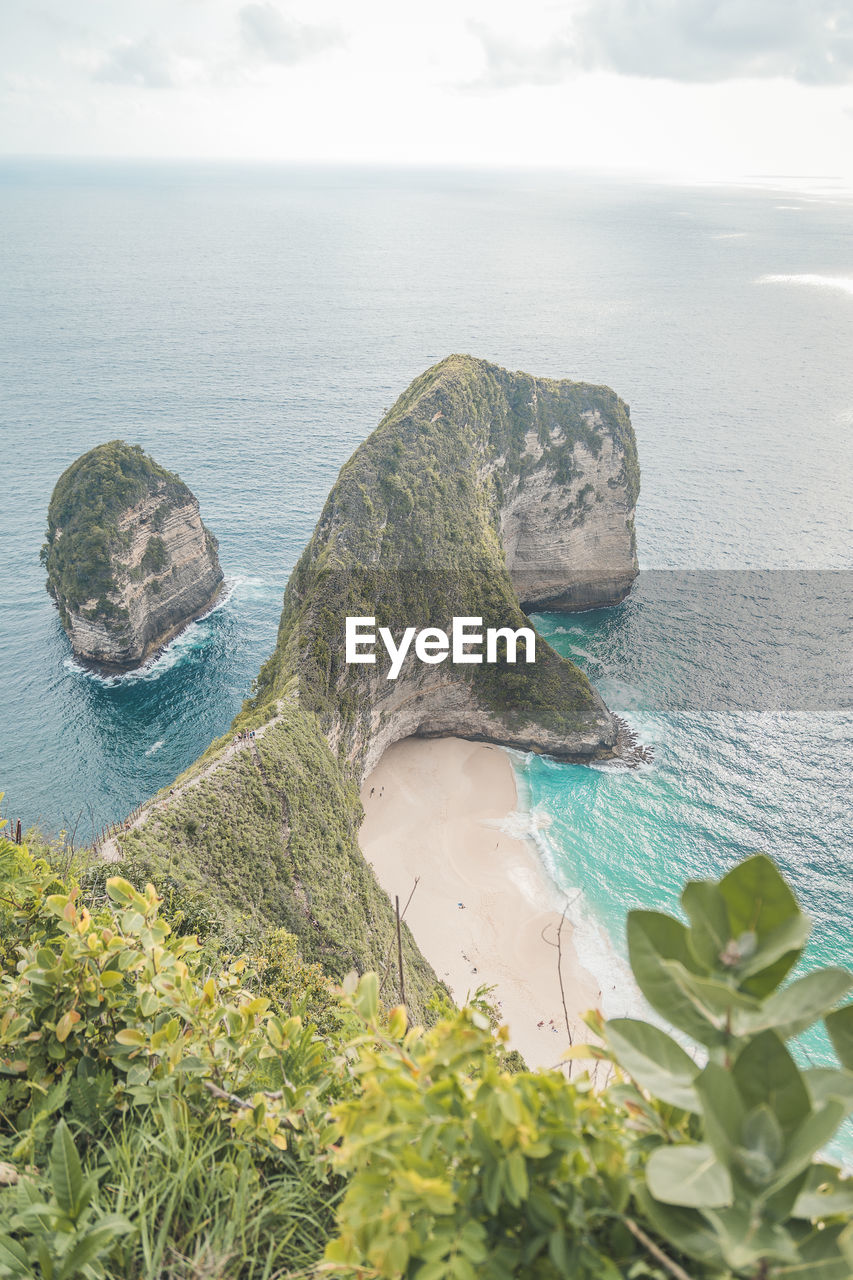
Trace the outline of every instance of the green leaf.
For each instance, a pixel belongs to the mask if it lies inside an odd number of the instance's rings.
[[[764,1104],[749,1113],[745,1118],[742,1131],[742,1145],[738,1153],[741,1166],[751,1181],[763,1187],[770,1182],[782,1157],[784,1146],[784,1137],[778,1121],[768,1105]]]
[[[677,960],[664,961],[665,967],[673,976],[681,988],[695,1004],[709,1011],[715,1018],[727,1018],[736,1011],[744,1011],[757,1014],[761,1007],[759,999],[737,987],[731,977],[692,974]]]
[[[774,1280],[851,1280],[850,1264],[839,1252],[835,1256],[822,1259],[811,1259],[788,1265],[777,1266],[773,1272]]]
[[[570,1275],[571,1256],[565,1233],[562,1229],[556,1229],[548,1236],[548,1252],[550,1258],[560,1275]]]
[[[719,881],[719,888],[727,907],[732,937],[753,931],[760,942],[776,929],[801,913],[793,893],[771,859],[764,854],[757,853],[741,861]]]
[[[769,1220],[779,1222],[788,1222],[789,1228],[793,1220],[789,1217],[794,1205],[806,1182],[806,1169],[802,1169],[799,1173],[781,1184],[777,1189],[768,1194],[766,1188],[761,1194],[761,1202],[763,1215]]]
[[[748,1111],[766,1104],[775,1115],[783,1131],[790,1132],[811,1112],[810,1100],[804,1079],[784,1044],[774,1032],[766,1031],[751,1040],[738,1056],[733,1069],[735,1083]]]
[[[781,982],[796,962],[803,950],[811,932],[811,922],[805,914],[799,913],[774,929],[760,941],[756,940],[756,946],[751,956],[743,958],[737,967],[737,976],[742,985],[754,994],[766,995]]]
[[[836,1053],[843,1066],[853,1071],[853,1002],[825,1016],[825,1024]]]
[[[524,1157],[519,1151],[515,1150],[510,1153],[505,1162],[505,1180],[510,1204],[519,1205],[525,1199],[529,1191],[529,1181]]]
[[[79,1238],[64,1256],[56,1280],[75,1280],[85,1266],[105,1252],[119,1236],[132,1230],[131,1223],[124,1217],[117,1215],[109,1215],[102,1218]]]
[[[722,1256],[717,1235],[704,1216],[694,1209],[681,1208],[658,1202],[649,1193],[646,1187],[640,1186],[636,1192],[635,1197],[642,1214],[662,1237],[680,1251],[709,1266],[720,1266]]]
[[[106,880],[106,890],[112,901],[120,905],[124,906],[138,899],[138,894],[131,884],[126,879],[119,877],[111,877]]]
[[[686,926],[664,913],[634,910],[628,913],[627,934],[630,962],[637,983],[652,1007],[670,1023],[705,1045],[714,1046],[722,1042],[722,1034],[696,1005],[695,999],[685,993],[666,965],[667,960],[676,960],[689,971],[696,963],[689,950]]]
[[[839,1231],[837,1240],[840,1250],[851,1269],[853,1272],[853,1223],[849,1223]]]
[[[775,1190],[807,1167],[815,1154],[832,1139],[845,1115],[845,1105],[833,1098],[812,1110],[791,1136],[786,1146],[785,1157],[773,1185]]]
[[[175,1069],[178,1073],[189,1074],[204,1074],[207,1070],[205,1063],[196,1055],[186,1055],[180,1059]]]
[[[844,1252],[844,1229],[839,1224],[820,1231],[810,1231],[799,1245],[799,1260],[774,1268],[773,1275],[781,1280],[851,1280],[851,1261]]]
[[[698,961],[708,970],[718,969],[721,963],[720,958],[730,939],[731,933],[726,902],[716,882],[704,880],[688,882],[682,893],[681,901],[690,922],[689,944]]]
[[[81,1015],[75,1010],[69,1010],[61,1016],[56,1025],[55,1031],[56,1039],[61,1043],[65,1042],[72,1030],[75,1024],[81,1020]]]
[[[137,1028],[128,1027],[122,1029],[116,1033],[115,1039],[118,1044],[127,1047],[140,1047],[146,1044],[146,1036],[144,1032]]]
[[[662,1101],[691,1112],[698,1112],[699,1104],[693,1084],[698,1072],[697,1066],[685,1051],[665,1032],[650,1024],[639,1020],[622,1018],[609,1020],[605,1029],[606,1042],[617,1062],[640,1086]]]
[[[733,1210],[726,1210],[716,1215],[722,1241],[723,1252],[730,1267],[739,1274],[749,1273],[756,1276],[758,1263],[772,1260],[778,1263],[793,1263],[797,1257],[796,1246],[789,1232],[781,1224],[761,1218],[750,1211],[753,1206],[739,1206]]]
[[[72,1219],[76,1217],[78,1202],[84,1181],[81,1164],[69,1129],[64,1120],[60,1120],[55,1133],[50,1153],[50,1169],[53,1192],[60,1209]]]
[[[360,1014],[367,1020],[372,1020],[378,1012],[379,996],[378,978],[375,973],[371,972],[364,975],[359,982],[355,998],[355,1004]]]
[[[806,1069],[803,1074],[810,1094],[814,1102],[824,1101],[831,1097],[836,1098],[844,1103],[848,1111],[853,1110],[853,1073],[842,1069],[817,1067]]]
[[[735,1150],[741,1143],[745,1109],[731,1073],[717,1063],[708,1063],[696,1080],[696,1093],[701,1101],[704,1123],[705,1137],[721,1161],[730,1165]]]
[[[54,1203],[49,1204],[41,1200],[36,1199],[24,1207],[20,1208],[15,1222],[36,1234],[44,1235],[54,1229],[58,1219],[68,1221]]]
[[[799,1034],[821,1018],[853,988],[853,976],[845,968],[829,967],[816,971],[796,980],[767,998],[760,1013],[752,1018],[749,1014],[738,1016],[738,1028],[754,1033],[765,1030],[774,1030],[783,1041]]]
[[[755,854],[740,863],[720,881],[719,887],[727,906],[732,937],[753,932],[756,936],[755,952],[742,967],[740,975],[753,974],[746,986],[753,994],[766,995],[781,981],[796,961],[810,931],[809,921],[801,912],[794,896],[783,877],[770,859],[765,854]]]
[[[22,1246],[8,1235],[0,1234],[0,1267],[4,1268],[11,1277],[30,1277],[32,1272],[27,1255]]]
[[[108,989],[118,986],[125,980],[125,976],[121,971],[113,969],[107,969],[102,972],[100,977],[101,985]]]
[[[717,1208],[730,1205],[734,1196],[729,1172],[717,1159],[711,1147],[706,1144],[684,1144],[670,1147],[659,1147],[654,1151],[647,1164],[646,1175],[647,1184],[653,1197],[662,1203],[695,1208]]]
[[[792,1216],[812,1220],[826,1219],[840,1214],[850,1218],[853,1213],[853,1179],[849,1178],[841,1180],[840,1169],[835,1165],[816,1163],[809,1168],[805,1185],[799,1195],[792,1211]]]

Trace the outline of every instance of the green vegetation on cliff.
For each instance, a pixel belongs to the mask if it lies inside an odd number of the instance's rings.
[[[0,1276],[7,1280],[319,1280],[320,1275],[385,1280],[848,1280],[853,1270],[853,1182],[816,1155],[853,1108],[853,1003],[840,1004],[853,986],[853,974],[828,968],[786,982],[802,953],[810,927],[772,862],[756,855],[720,880],[688,883],[681,900],[689,924],[659,913],[633,912],[628,939],[636,980],[660,1017],[704,1046],[704,1058],[689,1054],[659,1026],[632,1019],[589,1019],[599,1041],[573,1055],[606,1057],[617,1075],[603,1091],[555,1072],[510,1071],[481,993],[462,1011],[446,1008],[432,1029],[411,1025],[404,1009],[383,1007],[373,973],[335,989],[281,931],[237,959],[186,931],[182,907],[116,876],[84,887],[0,837]],[[786,1043],[822,1018],[836,1052],[835,1064],[802,1069]]]
[[[161,891],[174,884],[182,901],[195,903],[230,946],[259,945],[270,929],[284,926],[296,939],[302,956],[340,980],[350,969],[386,971],[386,990],[390,995],[395,977],[386,960],[395,935],[395,919],[390,903],[361,854],[357,841],[362,812],[356,784],[344,775],[311,714],[303,711],[292,697],[284,700],[279,716],[251,746],[220,762],[216,748],[176,784],[177,794],[155,807],[145,823],[119,837],[123,860],[118,869],[139,884],[150,878]],[[407,993],[417,1018],[428,1017],[428,1003],[441,988],[404,925],[404,946]]]
[[[163,510],[170,500],[186,500],[193,496],[178,476],[161,467],[138,446],[117,440],[94,447],[75,461],[58,479],[49,505],[47,539],[40,553],[48,575],[47,589],[58,603],[64,621],[67,608],[76,608],[88,600],[97,599],[97,614],[108,619],[111,615],[110,593],[115,587],[114,557],[126,548],[128,538],[117,528],[120,515],[151,491],[163,491]]]

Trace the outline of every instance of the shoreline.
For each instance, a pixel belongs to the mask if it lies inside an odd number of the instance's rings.
[[[399,895],[402,907],[413,893],[404,917],[421,951],[460,1004],[482,984],[495,988],[490,997],[510,1031],[508,1046],[519,1051],[530,1069],[558,1067],[564,1051],[590,1035],[581,1018],[584,1011],[601,1005],[600,981],[580,963],[574,943],[572,922],[559,905],[562,893],[549,877],[531,840],[508,833],[506,820],[518,810],[516,778],[509,754],[500,747],[454,738],[430,739],[408,738],[391,746],[361,787],[365,815],[359,837],[363,853],[389,897]]]
[[[237,588],[244,579],[238,576],[224,579],[206,605],[174,630],[167,640],[158,642],[156,649],[151,650],[138,664],[127,666],[105,664],[81,658],[72,651],[65,660],[66,669],[72,670],[77,674],[107,685],[150,679],[155,669],[167,655],[176,641],[180,640],[193,625],[204,621],[228,603]]]
[[[193,623],[203,620],[223,604],[233,589],[228,587],[224,574],[207,601],[190,615],[147,644],[140,658],[129,663],[117,663],[85,657],[72,651],[73,660],[83,671],[106,680],[119,679],[140,673],[146,668],[154,665],[174,641],[180,637]]]

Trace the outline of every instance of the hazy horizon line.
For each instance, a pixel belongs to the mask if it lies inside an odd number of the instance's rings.
[[[559,164],[462,160],[421,160],[319,157],[315,158],[142,154],[27,152],[0,152],[0,166],[26,164],[127,166],[136,165],[236,168],[267,170],[346,170],[363,172],[521,174],[623,179],[651,185],[686,186],[730,186],[751,189],[799,190],[806,194],[853,195],[853,174],[799,173],[766,173],[674,172],[649,167],[599,166]],[[816,190],[807,189],[812,184],[833,184]]]

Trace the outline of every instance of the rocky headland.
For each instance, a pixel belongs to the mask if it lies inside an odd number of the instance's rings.
[[[536,664],[422,664],[408,657],[398,680],[388,680],[387,663],[355,667],[344,662],[343,639],[346,616],[376,616],[378,626],[448,629],[453,616],[481,616],[485,626],[518,628],[529,624],[523,609],[575,610],[613,604],[625,597],[638,571],[633,518],[640,484],[636,445],[626,405],[608,388],[512,373],[468,356],[452,356],[417,379],[341,471],[310,542],[286,589],[277,649],[260,673],[255,703],[259,708],[297,679],[301,701],[318,714],[331,747],[358,779],[368,773],[391,743],[411,735],[468,737],[579,760],[611,755],[617,743],[617,724],[585,676],[538,637]]]
[[[177,879],[183,893],[198,897],[238,936],[281,924],[297,936],[303,956],[341,977],[349,968],[383,970],[394,927],[392,909],[359,849],[360,784],[390,744],[408,736],[453,736],[499,743],[580,761],[613,757],[626,747],[624,733],[584,674],[537,636],[535,664],[509,663],[500,649],[496,664],[425,663],[410,655],[393,681],[380,654],[372,667],[345,662],[345,618],[369,615],[396,633],[405,627],[450,629],[452,617],[481,617],[485,628],[531,626],[522,607],[572,610],[615,603],[625,596],[637,571],[633,517],[640,483],[637,452],[627,406],[606,387],[515,374],[468,356],[450,356],[416,380],[341,470],[313,535],[286,588],[277,644],[229,735],[212,744],[204,756],[151,804],[108,852],[138,877]],[[414,1017],[421,1017],[437,980],[406,932],[407,990]]]
[[[213,604],[224,582],[215,539],[202,523],[197,500],[180,478],[157,464],[138,447],[117,440],[96,447],[80,457],[59,478],[49,505],[47,539],[41,554],[48,573],[47,589],[56,603],[76,657],[105,671],[124,671],[137,667]]]

